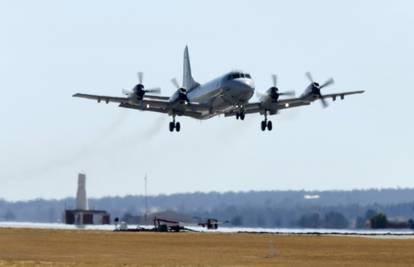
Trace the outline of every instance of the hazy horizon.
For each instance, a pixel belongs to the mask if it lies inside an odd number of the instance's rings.
[[[336,192],[366,191],[375,190],[379,191],[394,190],[414,190],[414,187],[385,187],[383,188],[361,188],[341,189],[329,188],[320,190],[316,189],[269,189],[257,190],[223,191],[191,191],[183,192],[161,193],[153,193],[155,194],[148,193],[147,197],[155,197],[180,195],[193,194],[209,194],[213,193],[224,194],[232,193],[237,194],[243,194],[255,192],[259,193],[264,192],[289,192],[287,191],[297,192],[302,191],[306,193],[313,193]],[[47,201],[54,200],[58,201],[70,198],[76,199],[76,186],[74,186],[74,190],[72,195],[62,196],[57,198],[37,197],[25,199],[20,199],[16,200],[3,198],[0,198],[0,200],[11,202],[43,200]],[[87,198],[92,200],[96,199],[109,198],[122,198],[131,196],[134,197],[143,197],[146,195],[143,193],[136,193],[120,195],[99,195],[97,196],[89,195],[87,187],[86,189],[87,193]]]

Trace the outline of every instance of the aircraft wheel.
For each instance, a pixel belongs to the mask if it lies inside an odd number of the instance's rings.
[[[180,126],[180,122],[176,122],[175,127],[176,131],[179,132],[181,127]]]
[[[241,112],[240,115],[240,119],[243,120],[245,119],[245,115],[244,112]]]
[[[174,122],[170,122],[169,125],[169,131],[172,132],[173,132],[173,131],[175,127],[174,126]]]
[[[269,120],[267,123],[267,128],[270,132],[272,129],[272,122]]]
[[[264,131],[266,130],[266,125],[267,127],[266,122],[267,121],[262,121],[261,124],[261,130]]]

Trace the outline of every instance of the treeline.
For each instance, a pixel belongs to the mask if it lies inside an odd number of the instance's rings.
[[[202,193],[191,193],[153,196],[148,197],[150,212],[169,210],[178,211],[195,217],[208,218],[216,218],[222,221],[228,221],[229,226],[270,227],[345,228],[361,228],[365,227],[370,212],[383,213],[393,220],[407,220],[414,217],[414,189],[372,189],[368,190],[336,191],[261,191],[216,193],[218,192]],[[43,222],[62,222],[63,212],[66,208],[74,208],[74,198],[67,198],[60,200],[47,200],[41,199],[26,201],[9,202],[4,200],[0,200],[0,220]],[[88,200],[91,209],[104,209],[111,213],[112,218],[128,215],[143,215],[145,208],[144,196],[129,196],[121,197],[106,197]]]

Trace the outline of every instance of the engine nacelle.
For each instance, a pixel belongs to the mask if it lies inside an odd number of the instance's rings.
[[[133,88],[133,92],[136,97],[140,100],[142,100],[144,96],[145,92],[144,87],[142,84],[138,84]]]
[[[181,103],[189,102],[189,100],[187,96],[187,90],[183,88],[180,88],[171,96],[169,101],[172,102],[183,102]]]
[[[273,102],[277,102],[279,98],[278,88],[276,87],[272,87],[270,88],[269,88],[267,92],[268,92],[268,96],[270,96]]]

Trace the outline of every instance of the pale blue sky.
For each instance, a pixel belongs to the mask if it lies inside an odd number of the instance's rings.
[[[0,6],[0,84],[2,100],[0,107],[1,130],[0,137],[0,197],[13,200],[39,197],[58,198],[74,195],[76,188],[76,173],[82,169],[88,174],[87,187],[89,196],[143,194],[143,175],[148,172],[150,194],[199,191],[298,189],[341,189],[383,187],[414,187],[414,140],[412,101],[414,95],[414,33],[413,3],[408,1],[222,1],[51,1],[1,1]],[[301,93],[308,83],[303,73],[309,70],[317,80],[323,81],[332,76],[337,83],[324,92],[364,89],[366,93],[333,103],[326,109],[322,109],[319,103],[273,116],[274,131],[264,133],[259,130],[260,116],[252,114],[243,122],[221,117],[201,122],[181,117],[182,133],[172,134],[167,130],[169,118],[158,114],[124,110],[118,107],[70,97],[75,92],[121,95],[122,88],[130,89],[136,82],[136,71],[144,71],[146,86],[161,86],[165,95],[174,92],[169,79],[182,76],[182,55],[185,44],[189,45],[194,78],[202,83],[234,68],[246,70],[254,77],[258,91],[265,91],[270,85],[270,74],[279,74],[280,88]]]

